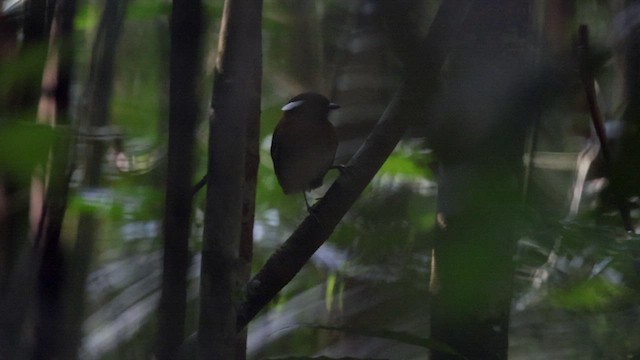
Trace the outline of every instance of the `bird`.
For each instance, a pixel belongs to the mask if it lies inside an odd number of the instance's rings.
[[[285,194],[303,193],[307,210],[312,212],[306,197],[306,191],[312,190],[321,186],[325,175],[332,168],[338,144],[336,130],[328,118],[329,112],[340,107],[322,95],[314,92],[306,92],[293,97],[282,107],[283,115],[273,133],[271,148],[271,155],[277,180]]]

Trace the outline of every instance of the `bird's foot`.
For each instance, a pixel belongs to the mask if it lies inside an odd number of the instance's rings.
[[[307,192],[303,192],[303,194],[307,211],[316,221],[316,222],[320,223],[319,219],[316,212],[315,205],[310,205],[307,198],[306,193]]]
[[[352,167],[351,165],[346,165],[340,164],[338,165],[334,165],[329,169],[334,169],[338,170],[341,174],[348,172],[349,172]]]
[[[334,169],[338,170],[341,176],[352,176],[354,167],[353,165],[345,165],[339,164],[341,165],[335,165],[330,168],[330,169]]]
[[[317,223],[320,224],[320,220],[317,214],[317,210],[312,206],[313,207],[308,207],[307,210],[310,216],[312,216]]]

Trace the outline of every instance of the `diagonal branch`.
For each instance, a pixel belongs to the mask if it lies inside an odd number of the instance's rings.
[[[471,2],[470,0],[452,0],[443,2],[434,20],[428,35],[421,44],[413,61],[407,64],[406,79],[374,129],[361,148],[354,156],[347,166],[348,170],[343,173],[330,188],[322,200],[317,203],[313,216],[308,216],[288,239],[270,258],[263,267],[247,285],[246,300],[238,308],[237,330],[243,329],[268,302],[294,277],[313,254],[329,237],[337,225],[391,153],[411,123],[424,119],[424,111],[429,97],[433,94],[441,68],[452,45],[452,40],[459,29]]]

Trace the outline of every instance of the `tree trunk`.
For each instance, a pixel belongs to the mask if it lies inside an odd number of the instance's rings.
[[[431,289],[433,294],[431,317],[431,336],[436,340],[446,343],[468,359],[507,359],[507,354],[514,251],[517,238],[516,225],[520,211],[520,191],[523,143],[527,123],[520,107],[526,102],[517,95],[525,93],[528,65],[524,50],[528,39],[530,19],[528,2],[502,0],[489,5],[483,2],[475,2],[465,23],[465,32],[459,48],[451,55],[449,80],[445,85],[445,99],[437,110],[436,120],[431,125],[430,140],[441,165],[438,198],[438,228],[435,241]],[[459,357],[434,351],[431,359],[451,359]]]
[[[202,29],[202,5],[200,0],[174,1],[171,20],[170,85],[169,126],[167,180],[165,198],[164,231],[164,252],[162,294],[159,306],[156,354],[159,360],[175,359],[178,349],[184,338],[187,290],[187,274],[190,259],[189,246],[192,206],[192,182],[195,133],[198,118],[197,83],[200,67],[200,41]]]
[[[31,304],[34,289],[31,285],[35,282],[34,254],[31,244],[35,232],[29,234],[29,209],[30,197],[23,194],[29,194],[33,168],[42,168],[47,160],[47,154],[43,153],[43,157],[32,163],[32,159],[20,159],[29,170],[17,173],[4,169],[0,170],[0,358],[17,358],[19,349],[22,345],[20,335],[23,331],[28,309]],[[29,69],[21,75],[21,82],[12,81],[3,85],[5,92],[0,98],[0,115],[3,132],[5,127],[19,126],[32,133],[34,139],[43,140],[36,135],[39,129],[44,129],[48,125],[34,125],[32,121],[36,119],[37,105],[42,86],[42,71],[47,58],[46,44],[50,27],[45,20],[44,13],[52,8],[53,3],[47,4],[40,0],[26,0],[24,4],[24,11],[5,12],[0,19],[0,73],[10,73],[7,68],[11,63],[30,62]],[[33,143],[25,143],[24,151],[34,149]],[[23,37],[21,42],[17,39],[21,23]],[[49,144],[42,144],[44,149],[49,150]],[[35,197],[43,198],[42,190]],[[39,202],[38,213],[43,209]],[[23,150],[15,149],[16,154]]]
[[[60,129],[56,134],[51,151],[50,170],[45,202],[42,209],[35,245],[37,249],[36,263],[40,266],[38,272],[35,342],[33,359],[49,359],[61,355],[60,341],[63,332],[62,323],[62,285],[64,281],[64,261],[60,241],[62,224],[66,210],[68,190],[68,182],[71,171],[71,142],[69,134]],[[42,119],[59,128],[70,123],[70,88],[74,49],[73,42],[73,23],[76,5],[75,0],[59,0],[56,4],[55,14],[52,26],[48,63],[52,68],[45,70],[45,77],[50,74],[55,79],[54,104],[54,111],[43,115],[51,117]]]
[[[239,290],[240,276],[238,272],[243,202],[243,184],[245,180],[245,167],[248,120],[259,117],[260,107],[261,50],[261,28],[262,0],[225,0],[216,65],[210,122],[209,153],[207,184],[207,202],[202,257],[200,319],[198,337],[198,358],[203,359],[234,359],[236,354],[236,295]]]
[[[99,188],[101,181],[101,170],[106,147],[105,140],[100,136],[96,135],[98,131],[108,125],[110,113],[109,108],[113,85],[115,55],[118,41],[127,7],[128,0],[112,0],[105,3],[92,51],[92,55],[88,78],[85,91],[84,105],[80,110],[82,132],[86,135],[85,141],[87,148],[85,161],[86,165],[86,171],[81,187],[90,191]],[[75,359],[81,342],[84,311],[85,285],[92,257],[96,233],[99,223],[94,214],[90,210],[79,215],[77,235],[69,268],[69,280],[65,290],[65,332],[63,357],[67,359]]]
[[[240,282],[243,284],[249,281],[251,274],[253,251],[253,235],[255,214],[257,179],[260,159],[260,118],[259,105],[254,110],[252,115],[247,118],[245,165],[245,176],[243,188],[242,226],[239,250],[239,272]],[[242,360],[246,359],[246,352],[247,332],[246,330],[238,334],[236,342],[236,360]],[[257,76],[258,83],[255,85],[257,89],[261,89],[261,77]]]

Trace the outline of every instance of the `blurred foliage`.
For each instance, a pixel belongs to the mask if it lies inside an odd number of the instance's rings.
[[[4,174],[16,180],[25,182],[29,180],[36,166],[44,166],[49,153],[49,149],[53,142],[54,138],[54,130],[49,126],[41,124],[36,124],[23,121],[10,122],[0,123],[0,173]],[[60,129],[59,132],[66,130]]]
[[[316,325],[315,327],[322,330],[343,332],[361,336],[375,337],[392,340],[408,344],[416,345],[424,348],[436,350],[452,355],[460,356],[456,351],[447,345],[432,339],[418,337],[404,332],[384,331],[367,330],[363,329],[357,329],[346,327],[322,326]]]
[[[16,87],[39,82],[42,76],[42,70],[37,67],[46,53],[46,46],[39,46],[32,48],[28,48],[21,54],[20,59],[16,58],[5,60],[0,64],[2,67],[2,72],[0,72],[0,96],[4,98],[10,95],[10,92],[14,91]]]
[[[95,5],[87,4],[83,4],[78,10],[74,22],[74,28],[79,31],[85,31],[90,30],[97,27],[99,21],[100,15],[99,9]]]
[[[149,0],[145,1],[137,1],[132,3],[128,8],[127,14],[127,18],[133,21],[138,21],[152,19],[152,20],[160,16],[170,16],[171,12],[171,4],[167,1],[152,1]]]

